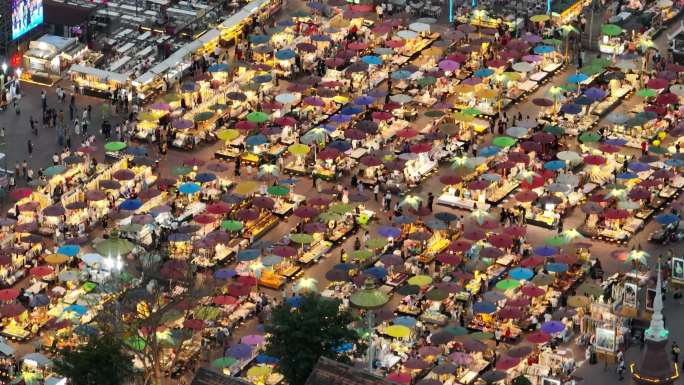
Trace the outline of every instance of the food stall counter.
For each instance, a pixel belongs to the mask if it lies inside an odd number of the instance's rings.
[[[333,243],[325,240],[319,240],[319,241],[311,245],[309,249],[301,255],[298,259],[299,262],[305,265],[315,262],[331,249]]]

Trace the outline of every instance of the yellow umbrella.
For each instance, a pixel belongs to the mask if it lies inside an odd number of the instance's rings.
[[[521,74],[517,72],[504,72],[503,74],[506,78],[510,80],[515,81],[519,80],[521,78]]]
[[[348,103],[350,99],[347,97],[342,95],[338,95],[334,97],[333,96],[333,101],[337,102],[335,103],[343,104]]]
[[[238,131],[234,129],[223,129],[218,131],[216,135],[217,135],[218,139],[225,141],[231,141],[239,137],[240,135],[239,131]]]
[[[584,296],[569,296],[567,301],[567,305],[574,308],[585,307],[589,305],[591,301],[588,297]]]
[[[423,287],[430,285],[433,281],[431,277],[427,275],[417,275],[412,277],[408,280],[408,284]]]
[[[293,154],[298,155],[304,155],[309,153],[310,149],[307,145],[299,143],[298,143],[291,145],[288,147],[288,151]]]
[[[464,84],[460,84],[455,87],[455,91],[457,94],[461,94],[470,93],[474,91],[474,87],[472,85]]]
[[[258,184],[254,181],[245,181],[240,183],[234,188],[235,193],[242,195],[246,195],[252,193],[257,190],[258,186]]]
[[[58,265],[64,263],[70,259],[65,255],[57,253],[53,254],[48,255],[44,258],[45,262],[51,265]]]
[[[252,366],[247,372],[247,377],[264,377],[269,375],[272,371],[272,367],[270,366]]]
[[[531,17],[530,16],[530,20],[537,23],[540,22],[544,22],[550,20],[550,16],[545,14],[538,14],[540,15],[535,15]]]
[[[346,19],[342,18],[334,18],[330,24],[331,27],[334,28],[345,28],[349,25],[350,21]]]
[[[473,121],[475,117],[471,115],[465,114],[461,112],[457,112],[454,114],[454,118],[456,121],[468,123]]]
[[[443,51],[443,50],[437,47],[431,47],[423,52],[424,55],[431,57],[438,57],[442,55]]]
[[[411,330],[407,327],[403,325],[392,325],[386,328],[385,329],[385,334],[395,338],[405,338],[409,336],[411,332]]]
[[[147,130],[156,128],[159,125],[155,122],[151,121],[141,121],[137,123],[137,127]]]
[[[486,89],[481,89],[476,92],[476,95],[478,98],[489,99],[495,98],[497,96],[497,92],[491,89],[488,89],[484,88]]]
[[[138,114],[138,119],[141,121],[149,121],[158,119],[159,118],[154,115],[157,115],[151,112],[142,112]]]

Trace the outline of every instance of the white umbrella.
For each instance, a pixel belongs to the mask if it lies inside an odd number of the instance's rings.
[[[557,154],[557,158],[564,161],[569,162],[577,161],[581,159],[581,158],[577,152],[573,151],[562,151]]]
[[[676,95],[681,97],[684,96],[684,85],[679,84],[675,84],[670,87],[670,92],[674,93]]]
[[[616,67],[624,71],[627,70],[634,70],[636,69],[636,65],[633,61],[629,61],[621,60],[617,62]]]
[[[406,40],[410,40],[416,38],[418,34],[415,32],[411,30],[402,30],[398,32],[397,33],[396,35],[401,38]]]
[[[104,259],[102,255],[95,253],[89,253],[84,255],[80,256],[80,259],[89,266],[90,266],[98,264],[98,265],[102,265]]]
[[[405,94],[396,94],[390,96],[390,100],[397,103],[402,104],[408,103],[412,101],[414,99],[410,96]]]
[[[579,184],[579,179],[576,175],[572,174],[562,173],[564,174],[559,174],[556,178],[556,183],[560,183],[575,187]]]
[[[416,32],[421,33],[430,31],[430,25],[425,23],[418,22],[414,22],[409,25],[409,29]]]
[[[275,100],[280,103],[285,104],[291,104],[297,100],[297,96],[295,94],[291,93],[281,93],[275,97]]]
[[[52,365],[52,361],[44,355],[40,353],[31,353],[26,355],[21,359],[26,363],[32,363],[38,366],[44,367]]]
[[[510,127],[506,129],[506,134],[512,137],[517,138],[522,138],[528,135],[528,129],[523,127],[515,126],[514,127]]]
[[[513,64],[513,69],[518,72],[524,72],[524,73],[532,71],[535,67],[531,64],[526,62],[518,62]]]

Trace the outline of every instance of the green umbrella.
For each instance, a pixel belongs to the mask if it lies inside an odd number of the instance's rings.
[[[544,44],[557,46],[561,44],[562,43],[561,40],[557,39],[549,38],[551,39],[545,39],[542,41]]]
[[[63,173],[66,169],[64,166],[60,165],[56,165],[46,168],[43,172],[45,176],[50,177]]]
[[[427,76],[419,79],[417,81],[418,86],[423,87],[433,85],[436,83],[436,78],[431,76]]]
[[[255,83],[241,83],[239,86],[240,90],[243,91],[257,91],[260,89],[260,85]]]
[[[249,113],[246,117],[247,120],[254,123],[263,123],[267,121],[268,121],[269,117],[266,113],[258,111],[254,111],[254,112]]]
[[[179,310],[175,309],[170,309],[162,314],[161,318],[161,322],[164,323],[171,323],[175,322],[183,317],[183,315]]]
[[[142,230],[143,226],[141,224],[135,223],[130,223],[121,227],[121,231],[132,233],[136,233]]]
[[[645,88],[641,89],[636,92],[636,96],[648,98],[649,97],[655,97],[657,94],[656,90],[648,88]]]
[[[303,233],[297,233],[290,235],[290,240],[296,243],[301,244],[309,244],[313,242],[313,236],[309,234]]]
[[[544,128],[544,130],[545,132],[550,133],[557,136],[560,136],[564,134],[564,130],[562,127],[558,126],[549,125]]]
[[[565,245],[569,243],[570,241],[569,239],[561,235],[545,238],[544,243],[549,246],[558,247],[564,246]]]
[[[464,114],[474,116],[483,114],[484,113],[480,110],[479,109],[470,107],[470,108],[463,109],[461,112]]]
[[[382,248],[389,242],[385,239],[381,238],[372,238],[367,241],[366,240],[365,246],[371,249],[377,249]]]
[[[448,326],[443,329],[443,330],[455,336],[462,336],[468,334],[468,330],[466,328],[459,326]]]
[[[369,250],[365,249],[361,249],[363,250],[356,250],[351,252],[350,255],[352,259],[360,261],[364,261],[373,256],[373,253]]]
[[[531,282],[536,285],[539,286],[546,286],[552,283],[554,279],[554,278],[547,274],[541,273],[539,274],[538,274],[533,278]]]
[[[593,65],[588,65],[581,68],[580,72],[585,74],[589,76],[595,75],[604,71],[604,68],[600,66],[595,65],[591,64]]]
[[[192,168],[191,167],[183,166],[178,166],[180,167],[175,167],[172,171],[173,175],[178,176],[180,176],[188,174],[192,171]]]
[[[162,100],[168,103],[179,101],[180,101],[181,98],[180,94],[176,93],[171,93],[164,95],[162,98]]]
[[[406,285],[401,287],[396,290],[397,293],[404,296],[409,295],[415,295],[419,293],[420,291],[420,287],[416,285]]]
[[[489,340],[495,337],[494,336],[492,333],[486,332],[476,332],[469,335],[470,338],[481,341],[484,340]]]
[[[215,307],[211,306],[204,306],[199,308],[194,312],[195,318],[205,320],[217,320],[222,313],[222,311]]]
[[[295,18],[301,18],[310,17],[311,15],[310,13],[302,9],[298,10],[291,12],[289,16]]]
[[[332,205],[329,207],[329,211],[339,214],[345,214],[353,210],[353,207],[349,204],[342,203],[339,203]]]
[[[443,116],[446,114],[442,111],[436,110],[430,110],[424,113],[424,115],[428,117],[434,118],[438,118]]]
[[[208,108],[211,110],[225,110],[229,107],[225,104],[221,103],[217,103],[212,105]]]
[[[120,151],[126,148],[127,147],[126,143],[118,141],[113,141],[105,144],[105,150],[111,152],[115,152]]]
[[[648,149],[649,152],[656,154],[664,154],[668,152],[668,151],[666,148],[658,146],[649,146]]]
[[[231,357],[221,357],[217,359],[216,359],[212,362],[212,366],[216,368],[221,369],[234,365],[237,361],[235,358]]]
[[[117,237],[112,237],[99,242],[94,246],[97,252],[106,257],[118,256],[122,256],[128,253],[134,249],[135,245],[126,239],[122,239]]]
[[[496,146],[500,148],[505,148],[513,146],[516,142],[516,139],[513,138],[508,136],[501,136],[494,138],[494,139],[492,143]]]
[[[214,116],[214,112],[210,111],[204,111],[206,112],[201,112],[194,115],[193,120],[196,122],[202,122],[207,121],[213,117]]]
[[[342,219],[342,215],[334,212],[324,212],[320,214],[319,214],[318,218],[325,222],[332,221],[337,221],[341,219]]]
[[[221,129],[223,130],[219,130],[216,134],[218,139],[226,141],[230,141],[235,139],[239,137],[240,135],[239,131],[238,131],[234,129]]]
[[[576,91],[578,87],[577,84],[565,83],[558,88],[560,88],[564,91]]]
[[[385,305],[389,300],[389,296],[376,288],[373,284],[372,279],[368,279],[361,290],[359,290],[351,294],[350,301],[354,307],[365,309],[376,309]]]
[[[267,192],[272,195],[277,196],[285,196],[289,194],[289,188],[279,185],[275,185],[277,186],[270,186],[267,188]]]
[[[431,284],[433,280],[431,276],[425,275],[417,275],[412,277],[406,282],[410,285],[415,285],[421,287],[425,287]]]
[[[595,58],[591,61],[590,65],[595,66],[605,67],[609,67],[611,65],[611,61],[609,59],[605,58]]]
[[[243,228],[243,224],[239,221],[233,220],[225,220],[221,222],[220,227],[225,230],[228,231],[235,232],[239,231]]]
[[[505,279],[500,281],[496,284],[496,288],[502,290],[508,290],[516,288],[520,286],[520,282],[518,280],[510,279]]]
[[[433,289],[426,293],[425,297],[430,300],[435,301],[441,301],[447,298],[448,297],[448,293],[446,291],[438,289]]]
[[[601,28],[601,30],[604,35],[611,36],[615,36],[620,35],[623,31],[623,30],[620,26],[613,24],[604,24]]]
[[[145,342],[141,337],[137,336],[133,336],[126,339],[125,342],[129,347],[137,351],[141,351],[146,348],[146,344]]]
[[[579,141],[583,143],[596,142],[600,141],[601,137],[602,136],[598,134],[593,132],[583,132],[579,137]]]

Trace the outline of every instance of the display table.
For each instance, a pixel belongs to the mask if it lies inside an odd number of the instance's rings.
[[[331,242],[324,240],[320,240],[314,244],[304,253],[299,257],[298,261],[305,265],[318,261],[318,259],[330,250],[333,244]]]
[[[463,209],[472,211],[478,208],[480,209],[487,210],[491,207],[489,204],[482,204],[477,201],[466,198],[459,197],[445,193],[441,195],[437,198],[437,203],[441,205],[450,207]]]

